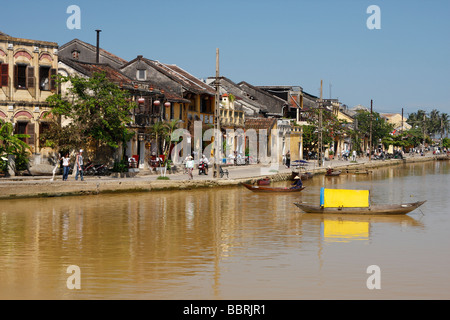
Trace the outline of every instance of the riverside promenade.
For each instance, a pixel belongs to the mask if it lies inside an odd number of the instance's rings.
[[[70,176],[68,181],[62,181],[61,175],[57,175],[53,182],[51,176],[24,176],[4,178],[0,178],[0,200],[25,198],[70,196],[83,195],[93,195],[107,193],[145,192],[155,191],[186,190],[198,188],[231,187],[247,182],[251,183],[260,178],[269,176],[274,181],[281,181],[289,179],[292,174],[293,168],[287,168],[283,165],[273,166],[256,164],[258,165],[229,166],[223,167],[229,171],[228,178],[225,174],[224,178],[213,178],[213,171],[211,167],[208,175],[198,175],[198,170],[194,170],[194,180],[188,180],[188,175],[183,173],[165,174],[170,180],[158,180],[159,174],[151,174],[139,173],[133,177],[116,178],[108,176],[103,177],[93,176],[88,176],[82,181],[74,179],[74,175]],[[403,159],[377,160],[370,160],[366,158],[358,158],[356,162],[340,160],[325,161],[325,166],[319,167],[317,161],[311,161],[299,172],[310,172],[314,174],[324,174],[329,167],[340,170],[367,170],[387,166],[394,166],[406,163],[433,161],[444,156],[435,156],[430,152],[424,156],[416,155],[412,156],[408,155]]]

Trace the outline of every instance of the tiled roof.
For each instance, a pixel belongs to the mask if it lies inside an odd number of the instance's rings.
[[[98,72],[104,72],[109,80],[116,83],[131,84],[132,80],[117,70],[110,66],[106,64],[101,64],[87,63],[78,61],[71,59],[60,58],[59,60],[67,65],[80,72],[88,76],[92,76],[93,73]]]
[[[162,63],[158,61],[143,58],[142,60],[150,65],[176,82],[180,84],[188,90],[194,93],[200,94],[204,94],[215,95],[215,90],[213,88],[194,76],[190,74],[186,71],[175,65],[171,65]]]
[[[265,129],[269,130],[273,128],[276,122],[276,118],[259,118],[261,117],[255,118],[247,118],[246,116],[245,121],[245,128],[248,129],[254,129],[256,130]]]
[[[107,56],[119,64],[126,64],[128,61],[111,53],[111,52],[105,50],[101,48],[99,48],[100,50],[100,54]],[[77,39],[74,39],[69,42],[61,46],[60,49],[61,50],[73,43],[76,43],[81,44],[87,47],[92,51],[95,52],[97,51],[97,47],[81,40]]]

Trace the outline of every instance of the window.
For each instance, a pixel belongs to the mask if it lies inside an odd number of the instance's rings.
[[[31,133],[33,136],[32,138],[34,142],[34,125],[27,121],[19,121],[15,123],[14,129],[14,133],[17,134],[30,135],[30,138],[20,138],[20,140],[29,144],[30,144]]]
[[[143,70],[137,70],[137,80],[146,80],[146,71],[145,69]]]
[[[40,90],[49,91],[50,89],[50,70],[51,68],[47,66],[41,66],[39,69],[39,84]]]
[[[79,60],[79,51],[75,50],[73,51],[72,52],[72,58],[75,60]]]
[[[27,66],[25,65],[16,65],[16,83],[15,87],[19,89],[26,89],[27,87]]]
[[[0,87],[4,87],[3,86],[7,87],[9,82],[8,68],[8,64],[6,64],[0,63]]]

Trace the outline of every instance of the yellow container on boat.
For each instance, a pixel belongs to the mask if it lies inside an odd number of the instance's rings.
[[[335,189],[330,189],[322,188],[321,191],[320,201],[320,205],[326,208],[337,207],[369,207],[369,190],[357,190]]]

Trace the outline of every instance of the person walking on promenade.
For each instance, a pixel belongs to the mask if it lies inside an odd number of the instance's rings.
[[[290,168],[290,159],[291,161],[290,156],[290,151],[288,150],[286,154],[286,167],[289,168]]]
[[[79,174],[82,182],[84,180],[83,171],[83,157],[82,155],[83,151],[81,148],[78,154],[77,154],[75,163],[76,169],[76,170],[75,180],[79,180],[78,179]]]
[[[189,180],[193,179],[193,173],[194,165],[194,161],[192,156],[189,156],[187,161],[186,162],[186,167],[188,174],[188,176]]]
[[[62,160],[63,170],[63,181],[67,181],[69,173],[70,167],[69,168],[70,162],[69,154],[67,153],[59,160]]]

